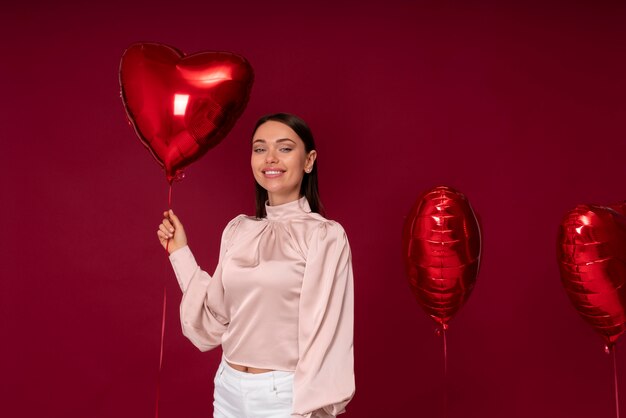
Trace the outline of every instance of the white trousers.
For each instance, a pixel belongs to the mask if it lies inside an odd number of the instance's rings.
[[[293,372],[277,371],[255,374],[243,372],[231,368],[223,358],[217,371],[214,381],[214,418],[290,418],[292,410],[293,396]]]

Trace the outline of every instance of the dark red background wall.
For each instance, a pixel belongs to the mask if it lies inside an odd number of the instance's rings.
[[[329,216],[343,223],[353,248],[356,293],[355,342],[357,393],[345,417],[442,417],[442,340],[434,335],[435,326],[412,298],[403,271],[400,240],[404,218],[421,191],[444,183],[465,192],[481,220],[484,234],[483,261],[475,292],[451,324],[449,335],[449,417],[614,417],[611,358],[603,353],[601,338],[574,312],[561,287],[555,256],[556,230],[564,212],[581,202],[608,204],[625,198],[626,112],[626,7],[616,2],[519,3],[373,1],[369,2],[184,2],[30,3],[3,5],[1,15],[0,210],[2,214],[0,248],[0,415],[4,417],[153,417],[158,361],[163,284],[169,292],[160,418],[211,417],[212,380],[221,352],[200,353],[180,334],[177,305],[181,297],[172,272],[154,233],[167,202],[167,185],[162,172],[128,126],[119,96],[118,67],[122,51],[136,40],[169,43],[187,52],[226,50],[245,55],[256,70],[256,83],[247,109],[226,141],[188,169],[186,179],[174,187],[174,208],[186,224],[194,251],[204,269],[214,270],[221,229],[236,214],[253,210],[249,139],[254,121],[263,114],[282,110],[299,114],[311,124],[318,142],[321,191]],[[626,355],[617,344],[620,384],[626,388]]]

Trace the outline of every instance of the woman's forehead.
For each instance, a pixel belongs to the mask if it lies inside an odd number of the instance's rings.
[[[255,132],[253,138],[253,142],[259,141],[276,142],[287,140],[295,142],[302,141],[300,137],[288,126],[280,122],[274,121],[268,121],[259,126]]]

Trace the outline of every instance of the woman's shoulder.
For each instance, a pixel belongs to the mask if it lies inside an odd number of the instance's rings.
[[[230,220],[225,227],[222,234],[222,239],[226,241],[231,241],[237,232],[237,231],[241,229],[241,225],[253,220],[256,220],[256,218],[243,214],[239,214]]]
[[[328,236],[338,236],[345,235],[345,231],[342,225],[338,221],[327,218],[318,213],[310,212],[307,217],[309,223],[311,227],[311,232],[321,238]]]
[[[258,218],[248,215],[244,214],[240,214],[231,219],[231,220],[228,225],[234,224],[238,224],[242,222],[249,221],[258,221]]]
[[[233,231],[239,229],[242,225],[245,229],[246,225],[256,224],[260,221],[258,218],[244,214],[239,214],[233,218],[229,221],[224,229],[226,233],[226,231]]]

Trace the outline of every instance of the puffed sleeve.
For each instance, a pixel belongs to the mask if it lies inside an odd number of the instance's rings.
[[[350,247],[343,228],[336,222],[328,221],[321,224],[313,235],[309,246],[299,306],[299,358],[294,377],[294,396],[292,417],[322,418],[335,416],[345,411],[345,407],[352,398],[355,391],[353,351],[353,319],[354,313],[353,278]]]
[[[241,215],[231,221],[224,230],[221,241],[218,265],[212,277],[199,267],[189,247],[185,246],[173,252],[169,258],[184,296],[180,306],[180,315],[183,334],[197,347],[202,351],[207,351],[221,344],[221,338],[229,322],[224,304],[224,291],[222,283],[222,262],[224,255],[228,249],[241,219]]]

